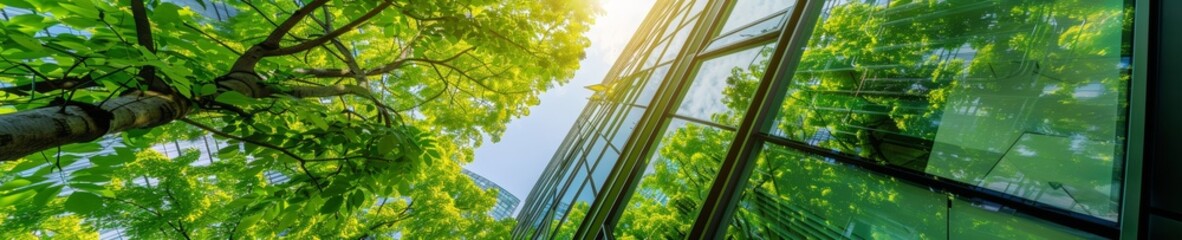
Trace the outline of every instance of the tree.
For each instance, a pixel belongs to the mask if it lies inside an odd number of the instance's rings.
[[[583,36],[598,9],[589,1],[480,0],[474,1],[325,1],[238,2],[200,1],[185,6],[163,1],[15,1],[4,1],[0,59],[0,155],[1,167],[0,212],[6,233],[41,236],[119,228],[134,236],[169,238],[200,236],[259,236],[380,237],[395,230],[410,238],[454,234],[479,236],[506,230],[511,221],[494,222],[483,215],[496,199],[459,173],[459,166],[472,160],[472,151],[487,135],[496,141],[510,119],[526,115],[542,91],[569,80],[589,43]],[[221,150],[185,153],[171,158],[151,151],[153,145],[201,138],[214,135]],[[76,171],[62,171],[72,165],[90,166]],[[61,227],[81,221],[83,229]],[[197,161],[204,152],[209,162]]]

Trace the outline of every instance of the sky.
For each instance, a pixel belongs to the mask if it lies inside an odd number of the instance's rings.
[[[500,142],[492,143],[487,140],[476,150],[474,162],[464,167],[471,171],[491,180],[522,200],[522,206],[530,191],[586,104],[592,92],[583,87],[601,82],[629,41],[655,0],[600,0],[600,4],[604,11],[598,18],[586,36],[591,40],[591,45],[586,51],[587,57],[581,61],[581,67],[570,82],[565,85],[553,88],[540,96],[541,104],[530,109],[531,115],[511,121]],[[522,209],[520,204],[516,210]]]

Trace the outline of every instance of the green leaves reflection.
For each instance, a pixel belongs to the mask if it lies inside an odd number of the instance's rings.
[[[997,1],[830,1],[826,5],[792,75],[774,125],[768,134],[877,162],[987,188],[1063,209],[1108,220],[1117,219],[1120,177],[1128,76],[1130,10],[1122,1],[1089,2],[1072,0],[1048,1],[1001,0]],[[1081,238],[1096,237],[1017,213],[996,204],[936,192],[884,176],[770,144],[763,149],[727,233],[739,239],[820,238]],[[678,237],[685,234],[727,148],[719,147],[731,141],[727,132],[692,123],[672,124],[645,176],[616,227],[621,238]],[[734,69],[724,90],[727,113],[714,115],[711,120],[725,125],[736,123],[750,104],[746,95],[758,82],[756,63],[752,67]]]

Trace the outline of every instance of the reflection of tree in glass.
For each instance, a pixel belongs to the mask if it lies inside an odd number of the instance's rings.
[[[617,235],[624,239],[636,239],[680,237],[687,233],[705,196],[730,141],[734,136],[732,132],[690,123],[666,135],[662,140],[662,146],[652,163],[652,171],[642,179],[638,191],[631,200],[617,227]]]
[[[890,1],[887,5],[870,1],[835,2],[827,7],[801,58],[772,134],[919,171],[977,184],[1000,158],[1022,156],[1044,159],[1023,165],[999,164],[990,176],[1011,172],[1051,172],[1069,168],[1112,172],[1122,104],[1127,78],[1120,60],[1128,45],[1121,45],[1122,26],[1129,24],[1127,12],[1120,6],[1068,1]],[[777,147],[768,147],[760,157],[727,233],[739,239],[771,239],[795,237],[942,238],[947,234],[998,237],[1069,234],[1016,215],[980,209],[971,204],[869,172],[846,167]],[[663,138],[661,151],[617,227],[617,235],[640,238],[681,236],[690,226],[726,148],[718,148],[732,137],[729,132],[688,124]],[[748,106],[765,62],[733,70],[723,100],[730,111],[712,116],[713,121],[736,126]],[[1052,181],[1073,194],[1086,187],[1111,185],[1111,175],[1074,173],[1042,176],[1075,183]],[[1054,204],[1077,211],[1116,210],[1105,197],[1092,195],[1093,201],[1063,202],[1056,198]],[[1058,136],[1068,147],[1053,145],[1056,141],[1042,141],[1044,145],[1018,143],[1031,132],[1041,136]],[[1025,180],[996,180],[1030,189],[1048,184]],[[955,202],[958,208],[948,208],[948,201]],[[1045,192],[1053,198],[1061,192]],[[679,146],[679,142],[702,143]]]
[[[1127,75],[1120,55],[1128,49],[1121,43],[1122,27],[1130,22],[1120,2],[1090,3],[1066,0],[1062,1],[953,1],[931,2],[892,1],[887,5],[870,2],[845,2],[829,6],[803,54],[781,110],[776,135],[915,170],[1002,190],[1011,185],[1038,185],[1049,190],[1047,181],[1066,181],[1077,189],[1114,184],[1113,159],[1119,159],[1119,137]],[[1088,209],[1105,209],[1102,218],[1115,217],[1115,187],[1093,192],[1092,201],[1079,208],[1062,193],[1051,193],[1044,201],[1087,214]],[[1012,178],[1019,172],[1029,173],[1061,170],[1068,168],[1083,168],[1089,173],[1072,176],[1044,176],[1022,179]],[[1028,134],[1055,137],[1060,144],[1029,145],[1018,141]],[[1041,161],[1021,161],[1020,157],[1037,158]]]
[[[578,229],[590,206],[588,202],[584,201],[577,201],[566,215],[566,222],[561,225],[556,232],[553,239],[573,239],[573,236]],[[554,219],[552,225],[560,224],[559,219]]]
[[[687,233],[697,214],[731,141],[734,137],[734,132],[694,123],[687,123],[679,128],[673,129],[662,139],[659,151],[650,164],[652,171],[643,178],[637,191],[630,201],[617,227],[616,235],[623,239],[669,238],[680,237]],[[737,126],[750,102],[750,98],[758,84],[774,48],[769,45],[761,48],[758,56],[747,66],[732,68],[726,80],[727,86],[723,91],[724,97],[721,102],[728,107],[728,111],[711,115],[712,121],[726,125]]]

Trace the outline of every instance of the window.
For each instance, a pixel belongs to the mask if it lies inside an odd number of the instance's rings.
[[[834,1],[827,3],[794,73],[771,135],[1002,192],[1097,218],[1115,222],[1119,212],[1120,181],[1128,74],[1126,33],[1127,16],[1123,1],[1109,0],[1079,4],[1072,1],[970,1],[916,2]]]
[[[736,126],[751,101],[750,98],[763,75],[769,57],[774,48],[771,44],[750,48],[705,61],[701,63],[685,95],[676,111],[677,116],[702,121],[707,121],[730,126]]]
[[[932,191],[924,187],[820,157],[770,143],[762,149],[756,164],[726,234],[737,239],[792,239],[796,238],[853,239],[1012,239],[1018,238],[1071,239],[1099,237],[1016,213],[1002,206],[985,202],[976,202]]]

